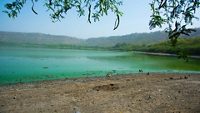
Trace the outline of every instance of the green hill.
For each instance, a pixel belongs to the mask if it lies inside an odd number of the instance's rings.
[[[124,44],[141,45],[149,45],[161,42],[167,40],[168,40],[167,35],[168,34],[162,31],[156,31],[158,32],[144,33],[134,33],[126,35],[120,36],[100,37],[102,38],[91,38],[87,40],[86,41],[86,45],[95,46],[105,47],[109,47],[114,46],[118,44]],[[200,36],[200,28],[196,28],[196,32],[194,32],[189,36],[180,36],[186,38],[191,37],[195,37]]]
[[[2,32],[1,30],[0,35],[0,43],[3,44],[1,43],[8,44],[13,44],[17,45],[24,44],[41,45],[49,45],[47,44],[53,45],[62,44],[69,45],[80,44],[82,41],[82,39],[74,38],[75,37],[63,36],[53,35],[38,33],[29,33],[13,32]]]
[[[149,46],[145,48],[143,48],[143,51],[157,52],[170,53],[176,53],[181,50],[182,51],[186,52],[190,55],[200,55],[200,37],[196,37],[192,38],[183,38],[179,39],[177,45],[174,47],[172,46],[170,41],[167,41],[152,45]]]
[[[91,38],[86,41],[87,43],[87,45],[94,46],[106,47],[110,47],[115,45],[119,43],[133,44],[135,45],[152,44],[160,42],[164,40],[166,40],[167,34],[163,32],[157,31],[159,32],[145,33],[135,33],[127,35],[119,36],[104,37],[98,38]]]
[[[32,33],[12,32],[6,32],[0,31],[0,46],[22,46],[41,47],[61,48],[88,48],[106,48],[130,50],[139,46],[141,48],[154,44],[156,44],[167,40],[167,34],[164,32],[159,31],[155,32],[147,33],[134,33],[126,35],[120,36],[115,36],[105,37],[84,39],[80,39],[72,37],[66,36],[51,35],[47,34],[37,33]],[[190,37],[200,37],[200,28],[196,28],[197,32],[192,33]],[[189,38],[185,36],[181,37],[187,38]]]
[[[167,53],[176,54],[180,51],[187,53],[189,55],[200,55],[200,37],[195,37],[193,38],[180,38],[178,41],[178,42],[175,47],[173,47],[170,41],[165,41],[158,43],[150,45],[136,45],[123,43],[117,44],[111,48],[115,50],[130,51],[139,51],[148,52],[163,53]]]

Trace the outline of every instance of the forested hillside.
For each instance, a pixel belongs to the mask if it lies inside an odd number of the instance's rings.
[[[17,45],[24,44],[36,44],[40,45],[45,44],[54,44],[52,45],[59,44],[63,44],[70,45],[79,44],[83,41],[82,40],[77,38],[66,36],[61,36],[53,35],[38,33],[30,33],[14,32],[0,32],[0,43],[9,44],[19,44]]]
[[[88,45],[93,46],[97,46],[106,47],[104,46],[108,47],[113,46],[117,44],[122,43],[138,45],[149,44],[147,45],[157,43],[167,39],[167,34],[164,32],[157,31],[159,32],[145,33],[135,33],[127,35],[119,36],[104,37],[98,38],[91,38],[87,40],[86,41]]]
[[[143,49],[140,50],[147,51],[156,52],[171,53],[176,53],[181,50],[182,51],[183,51],[190,55],[190,54],[193,55],[200,55],[200,37],[196,37],[192,38],[185,38],[179,39],[177,45],[175,47],[171,46],[171,45],[170,41],[167,41],[152,45],[149,46]]]
[[[156,31],[158,32],[144,33],[134,33],[126,35],[120,36],[103,37],[99,38],[91,38],[87,40],[86,41],[87,45],[94,46],[106,47],[110,47],[118,44],[124,44],[141,45],[149,45],[161,42],[165,40],[168,40],[167,35],[168,34],[162,31]],[[195,37],[200,36],[200,28],[196,28],[196,32],[191,33],[190,36],[186,36],[182,35],[181,37],[185,37],[183,38],[190,37]]]
[[[200,37],[195,37],[193,38],[183,38],[179,39],[177,44],[176,46],[172,46],[171,42],[169,41],[165,41],[158,43],[150,45],[138,45],[128,44],[124,43],[118,44],[112,47],[113,50],[131,51],[140,51],[149,52],[162,53],[166,53],[177,54],[179,51],[186,52],[186,54],[193,55],[200,55]]]
[[[168,52],[172,53],[172,48],[170,44],[171,43],[165,42],[169,39],[167,39],[167,35],[165,32],[157,31],[158,32],[144,33],[133,33],[128,35],[118,36],[105,37],[84,39],[80,39],[67,36],[61,36],[53,35],[38,33],[31,33],[9,32],[0,32],[0,45],[3,46],[23,46],[40,47],[61,48],[74,48],[78,49],[91,48],[95,49],[96,48],[110,49],[119,50],[137,50],[148,51],[157,52],[159,51],[164,52]],[[194,31],[190,36],[181,36],[186,39],[181,39],[178,44],[179,44],[180,48],[187,48],[191,49],[198,48],[200,44],[199,42],[200,32],[200,28],[197,28],[195,33]],[[198,54],[198,50],[195,49],[193,53]],[[195,38],[189,39],[192,37],[197,37]]]

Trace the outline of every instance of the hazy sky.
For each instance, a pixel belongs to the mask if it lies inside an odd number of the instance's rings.
[[[113,31],[114,24],[116,17],[111,13],[107,16],[100,18],[100,21],[95,23],[90,24],[87,20],[87,16],[78,18],[76,11],[73,10],[68,12],[68,13],[65,19],[61,20],[61,22],[52,23],[52,22],[49,16],[49,12],[46,11],[46,9],[41,2],[36,4],[35,5],[35,10],[39,13],[36,16],[33,12],[32,13],[30,0],[26,0],[28,1],[24,8],[22,10],[18,17],[15,19],[10,19],[6,14],[2,12],[4,9],[4,3],[12,0],[1,0],[0,3],[0,31],[6,31],[29,32],[37,32],[49,34],[61,35],[74,36],[72,37],[85,38],[98,37],[111,36],[128,34],[138,32],[150,32],[148,24],[150,19],[150,15],[151,13],[149,3],[152,0],[123,0],[123,4],[124,5],[119,8],[124,12],[124,14],[121,18],[121,22],[119,27],[117,30]],[[198,21],[194,23],[194,27],[200,27],[200,21]],[[156,29],[152,31],[159,30],[163,30],[161,29]]]

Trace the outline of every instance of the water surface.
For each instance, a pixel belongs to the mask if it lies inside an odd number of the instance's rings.
[[[0,84],[14,83],[21,82],[27,82],[43,80],[59,79],[64,78],[81,77],[100,76],[104,76],[108,73],[118,74],[133,73],[138,73],[138,70],[141,69],[145,72],[167,72],[172,73],[176,72],[183,73],[200,73],[200,60],[194,59],[190,59],[188,63],[183,60],[177,59],[176,57],[156,56],[141,54],[134,52],[126,52],[106,51],[84,50],[60,49],[33,48],[18,48],[0,47]]]

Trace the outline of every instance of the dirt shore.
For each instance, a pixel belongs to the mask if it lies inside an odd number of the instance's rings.
[[[46,81],[34,83],[18,84],[14,85],[0,86],[0,113],[68,113],[200,113],[200,74],[193,75],[189,74],[150,74],[151,75],[142,74],[126,75],[122,75],[107,77],[86,78],[70,79],[50,81]]]

